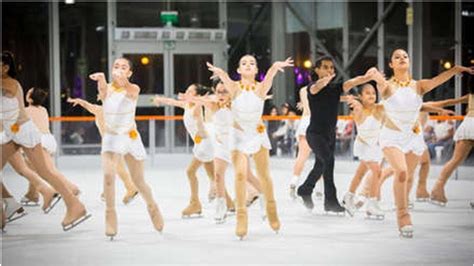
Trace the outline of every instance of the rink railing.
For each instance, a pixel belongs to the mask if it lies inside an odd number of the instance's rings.
[[[147,149],[153,163],[157,152],[191,152],[192,145],[192,141],[187,135],[182,124],[183,116],[142,115],[136,117],[138,130],[142,133],[142,138]],[[58,155],[71,154],[65,151],[70,151],[74,154],[81,150],[90,150],[79,154],[97,153],[100,149],[100,137],[98,133],[90,132],[95,127],[94,123],[95,119],[93,116],[65,116],[61,117],[50,117],[51,123],[61,123],[61,140],[58,139],[59,152]],[[344,143],[344,148],[349,151],[347,155],[341,155],[352,159],[352,149],[355,136],[354,126],[350,137],[346,136],[340,143]],[[302,116],[272,116],[264,115],[263,120],[267,122],[272,121],[299,120]],[[174,127],[174,146],[166,148],[166,142],[163,138],[165,132],[169,126]],[[464,116],[430,116],[430,120],[450,120],[459,121],[463,120]],[[68,140],[68,134],[72,135],[66,130],[71,129],[76,131],[77,143],[72,143],[75,141]],[[294,157],[296,154],[296,143],[290,143],[290,152],[286,152],[287,156]],[[84,136],[88,130],[88,136],[94,139],[80,143],[81,135],[77,131],[81,131]],[[352,121],[352,116],[338,116],[338,120]],[[280,151],[277,147],[277,156],[280,156]],[[165,125],[165,123],[174,123],[170,125]],[[79,124],[73,126],[69,123]],[[453,126],[458,126],[457,123]]]

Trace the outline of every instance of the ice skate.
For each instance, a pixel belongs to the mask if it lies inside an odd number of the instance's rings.
[[[43,197],[43,204],[42,208],[45,214],[48,214],[57,204],[62,198],[59,193],[53,193],[52,195]]]
[[[292,200],[296,200],[297,198],[296,190],[298,181],[298,176],[293,176],[293,177],[290,182],[289,187],[289,193],[290,197]]]
[[[208,193],[208,199],[209,203],[210,203],[216,199],[217,191],[216,193],[217,189],[213,181],[212,183]]]
[[[299,199],[307,210],[311,212],[313,210],[314,206],[313,200],[311,195],[299,195]]]
[[[105,202],[105,197],[104,193],[101,193],[100,198],[102,202]]]
[[[356,208],[359,209],[363,207],[367,201],[367,197],[363,195],[358,195],[357,198],[357,200],[354,205],[355,205]]]
[[[255,203],[258,199],[260,194],[255,190],[255,192],[253,193],[251,192],[247,193],[246,206],[249,207]]]
[[[161,233],[162,232],[164,227],[164,223],[163,218],[159,209],[157,205],[155,204],[152,205],[147,207],[148,212],[151,220],[155,229],[159,232]]]
[[[28,214],[26,212],[20,203],[16,202],[16,200],[12,198],[6,198],[4,199],[5,205],[6,224],[7,223],[9,223],[13,221],[21,218]]]
[[[82,204],[83,203],[79,203],[76,208],[71,210],[66,213],[66,217],[64,219],[62,223],[62,226],[64,231],[68,231],[74,228],[88,219],[92,216],[91,214],[87,213],[86,209],[85,208]]]
[[[2,208],[1,211],[1,223],[0,225],[2,233],[6,232],[4,228],[5,228],[6,222],[6,217],[5,212],[3,208],[3,202],[0,204],[2,205],[1,208]]]
[[[342,204],[348,214],[352,217],[353,217],[357,209],[356,205],[354,203],[354,194],[350,192],[346,193],[343,199]]]
[[[227,210],[226,203],[224,198],[217,198],[216,203],[216,211],[214,219],[215,219],[217,225],[218,224],[224,223],[227,215]]]
[[[448,200],[447,199],[444,192],[444,189],[440,188],[442,189],[432,191],[430,199],[430,203],[443,207],[445,207],[447,203]]]
[[[407,225],[403,226],[399,229],[401,239],[402,238],[413,238],[413,232],[414,234],[413,226],[411,225]]]
[[[335,201],[333,202],[325,202],[324,205],[324,210],[326,215],[331,215],[344,216],[346,210],[345,209],[345,208],[340,205],[339,202]]]
[[[117,215],[115,210],[106,210],[105,217],[105,233],[106,237],[110,238],[111,242],[113,240],[117,233]]]
[[[25,195],[25,196],[22,197],[21,201],[20,201],[23,206],[28,207],[35,207],[40,205],[39,202],[39,198],[30,198]]]
[[[266,210],[269,224],[272,229],[277,233],[279,232],[280,227],[280,223],[277,212],[276,203],[273,199],[272,201],[268,201],[266,204]]]
[[[229,213],[235,213],[235,206],[234,202],[226,192],[226,196],[225,200],[228,214]]]
[[[237,209],[236,218],[237,219],[236,224],[236,235],[241,241],[247,235],[248,227],[248,221],[247,210],[245,209]]]
[[[201,212],[202,214],[202,208],[200,202],[196,200],[191,200],[189,204],[182,212],[182,218],[198,218],[202,217]]]
[[[428,202],[430,199],[430,195],[427,191],[426,188],[417,188],[416,195],[416,201],[419,202]]]
[[[384,218],[384,212],[381,210],[377,200],[374,198],[371,199],[370,198],[367,204],[367,208],[366,211],[367,219],[374,220],[383,220]]]
[[[414,202],[410,200],[408,202],[408,208],[409,210],[413,210],[414,208]]]
[[[137,196],[138,195],[138,191],[136,190],[129,191],[131,190],[129,190],[124,196],[122,202],[126,205],[133,201]]]

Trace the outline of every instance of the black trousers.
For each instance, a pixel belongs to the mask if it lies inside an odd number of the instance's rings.
[[[302,185],[298,189],[298,195],[311,195],[316,183],[322,175],[324,179],[324,184],[325,202],[333,202],[337,201],[337,194],[334,182],[334,165],[335,159],[334,155],[335,145],[335,132],[329,132],[325,134],[310,132],[308,131],[306,135],[307,142],[314,153],[316,158],[313,168]]]

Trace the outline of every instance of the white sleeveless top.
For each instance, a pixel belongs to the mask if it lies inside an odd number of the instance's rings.
[[[417,123],[420,111],[423,101],[421,96],[417,92],[415,88],[408,86],[406,87],[400,87],[389,97],[381,102],[384,106],[386,116],[403,132],[413,132],[413,128]]]
[[[131,130],[136,128],[135,118],[135,114],[136,110],[137,100],[133,100],[126,96],[126,91],[118,92],[110,88],[111,86],[109,85],[108,95],[103,104],[103,110],[105,126],[105,130],[107,133],[122,134],[126,134]]]
[[[264,100],[259,97],[254,91],[241,90],[241,93],[233,100],[231,109],[234,120],[244,131],[249,132],[253,132],[257,135],[257,128],[260,123],[261,125],[261,118],[264,106]]]
[[[8,128],[12,125],[17,122],[19,116],[20,110],[18,100],[14,97],[7,97],[3,95],[1,95],[1,106],[0,111],[2,124],[4,128]]]
[[[373,115],[371,115],[367,117],[366,118],[361,124],[357,125],[357,140],[361,141],[366,144],[371,146],[376,145],[377,145],[382,125],[381,121],[377,120]]]
[[[228,108],[219,108],[219,109],[214,115],[214,127],[216,140],[222,143],[223,143],[228,140],[229,135],[230,133],[230,129],[232,126],[233,120],[232,111]]]

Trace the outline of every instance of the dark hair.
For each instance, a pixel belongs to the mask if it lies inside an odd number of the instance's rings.
[[[48,93],[47,91],[40,88],[37,88],[33,87],[32,90],[33,88],[30,98],[31,96],[32,101],[32,105],[37,106],[42,105],[46,99],[48,95]]]
[[[222,80],[218,79],[220,78],[216,78],[212,80],[212,84],[211,85],[213,90],[215,90],[218,84],[223,84]]]
[[[333,57],[325,55],[327,56],[322,56],[316,59],[315,64],[315,68],[320,68],[322,64],[323,61],[330,61],[334,63]]]
[[[1,54],[1,59],[2,63],[9,66],[9,69],[7,73],[11,78],[16,78],[17,74],[17,72],[13,54],[11,52],[7,51],[3,51]]]
[[[197,83],[190,84],[194,86],[195,86],[196,90],[196,94],[199,96],[203,96],[207,94],[211,94],[213,93],[212,89],[201,84]]]

